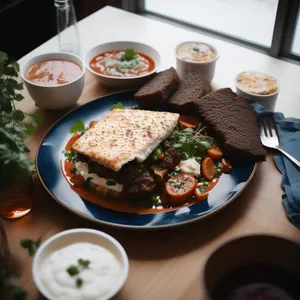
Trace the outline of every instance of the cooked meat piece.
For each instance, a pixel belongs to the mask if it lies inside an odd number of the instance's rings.
[[[199,117],[203,119],[211,128],[214,132],[218,142],[223,149],[225,157],[234,163],[237,162],[242,163],[249,160],[256,161],[264,160],[266,153],[261,142],[256,115],[246,100],[238,96],[229,88],[224,88],[213,92],[203,97],[194,103],[194,108],[197,112]]]
[[[181,159],[181,158],[180,154],[173,148],[171,147],[164,152],[164,158],[160,161],[156,167],[156,169],[161,169],[159,170],[166,169],[169,171],[173,171],[175,168],[179,163]]]
[[[118,175],[117,182],[124,184],[124,190],[125,195],[134,199],[135,198],[143,197],[151,195],[154,191],[156,187],[155,183],[154,178],[150,172],[144,167],[142,163],[130,163],[122,168]]]
[[[154,175],[154,179],[156,183],[157,184],[161,185],[166,181],[166,177],[168,173],[168,170],[167,169],[157,170],[159,169],[154,169],[153,171]]]
[[[211,92],[212,92],[212,88],[210,84],[201,74],[193,73],[189,73],[186,77],[181,80],[179,86],[177,90],[171,97],[168,101],[168,108],[172,111],[187,115],[195,115],[195,112],[193,108],[194,102]]]
[[[171,68],[161,72],[156,75],[148,82],[137,91],[134,96],[135,96],[136,100],[140,107],[144,109],[157,108],[162,108],[166,106],[167,100],[176,90],[179,84],[179,77],[175,69],[172,66]]]

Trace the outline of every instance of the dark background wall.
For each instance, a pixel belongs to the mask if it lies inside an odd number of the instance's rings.
[[[54,0],[0,0],[0,50],[6,52],[11,56],[18,59],[51,38],[52,37],[57,34],[56,21],[56,13],[54,5]],[[73,0],[77,16],[77,20],[81,20],[92,13],[107,5],[118,7],[121,7],[121,0]]]

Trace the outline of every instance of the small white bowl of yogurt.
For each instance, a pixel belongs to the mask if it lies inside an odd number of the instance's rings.
[[[127,278],[129,269],[128,259],[125,251],[118,241],[109,235],[98,230],[86,229],[72,229],[56,234],[41,245],[35,256],[33,262],[32,270],[34,282],[41,293],[49,300],[105,300],[110,299],[118,293],[124,284]]]
[[[216,62],[219,57],[219,55],[215,47],[206,43],[193,41],[189,41],[181,43],[175,48],[176,64],[176,68],[179,75],[182,78],[187,74],[191,72],[200,73],[210,82],[211,82],[214,76],[215,70]]]
[[[273,76],[262,72],[254,71],[245,71],[238,74],[235,79],[236,89],[237,94],[248,100],[252,100],[262,105],[266,110],[273,111],[275,107],[279,91],[279,83],[277,79]]]

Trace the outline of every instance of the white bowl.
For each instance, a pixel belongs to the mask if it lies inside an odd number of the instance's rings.
[[[51,53],[43,54],[33,57],[20,66],[20,72],[21,76],[25,83],[27,89],[31,97],[38,106],[45,109],[61,109],[69,107],[75,104],[79,98],[83,90],[84,84],[85,67],[83,61],[80,57],[72,53],[60,52]],[[25,73],[30,67],[38,62],[52,59],[65,60],[71,61],[77,64],[81,67],[82,71],[81,75],[73,81],[64,84],[56,85],[43,85],[31,82],[25,78]]]
[[[211,82],[214,76],[216,63],[219,57],[218,50],[217,52],[216,48],[209,44],[202,42],[191,41],[187,41],[181,43],[175,47],[176,67],[176,69],[181,79],[186,75],[191,72],[195,73],[199,73],[203,75],[209,82]],[[197,62],[187,61],[180,58],[177,54],[177,50],[183,45],[189,43],[194,43],[194,42],[203,44],[209,47],[214,51],[216,55],[214,59],[210,61],[206,62]]]
[[[245,71],[238,73],[235,78],[236,93],[244,98],[244,99],[251,100],[262,105],[265,109],[270,111],[274,111],[279,91],[279,83],[276,77],[275,76],[264,73],[263,74],[271,76],[275,78],[278,88],[274,93],[266,95],[263,95],[250,93],[244,90],[238,86],[237,80],[241,73],[245,72]],[[263,72],[253,71],[248,71],[247,72],[252,72],[261,73]]]
[[[122,277],[119,282],[105,299],[110,299],[116,295],[124,285],[126,280],[128,276],[129,267],[128,258],[124,249],[119,242],[109,235],[103,232],[97,230],[82,228],[80,229],[73,229],[64,231],[57,234],[53,236],[44,242],[38,250],[34,258],[32,267],[32,271],[33,277],[35,284],[44,297],[50,300],[55,300],[55,298],[48,290],[44,285],[41,279],[40,272],[40,268],[43,261],[52,252],[74,243],[85,242],[91,243],[105,248],[111,252],[117,259],[121,263]]]
[[[160,56],[157,50],[152,47],[142,43],[127,41],[119,41],[115,42],[111,42],[103,44],[96,46],[88,51],[85,56],[85,60],[86,68],[92,73],[98,77],[100,83],[109,86],[117,88],[135,88],[140,86],[147,82],[151,77],[158,69],[160,64]],[[155,63],[155,67],[154,70],[144,75],[132,77],[119,77],[109,76],[95,72],[94,70],[90,68],[90,63],[91,59],[100,54],[107,51],[116,50],[124,50],[128,48],[131,48],[138,52],[144,53],[153,59]]]

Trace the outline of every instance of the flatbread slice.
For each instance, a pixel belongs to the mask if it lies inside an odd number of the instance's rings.
[[[136,159],[139,162],[144,161],[159,144],[169,136],[177,125],[179,114],[175,113],[142,110],[130,109],[115,109],[99,121],[91,128],[84,133],[72,146],[72,150],[80,153],[106,167],[118,172],[127,163]]]

